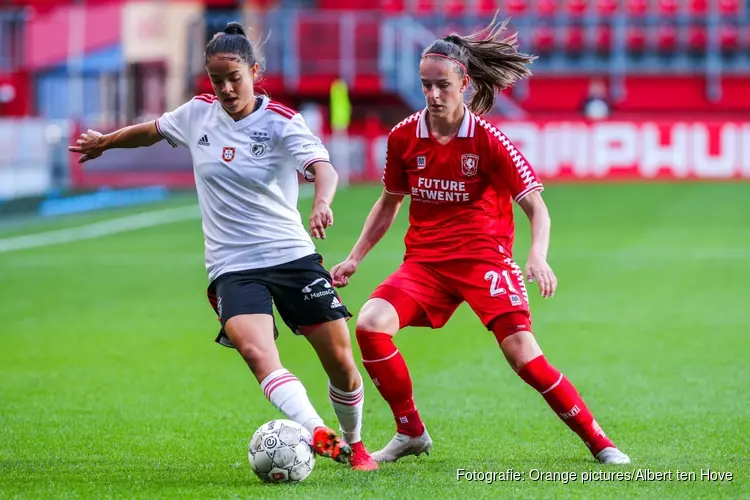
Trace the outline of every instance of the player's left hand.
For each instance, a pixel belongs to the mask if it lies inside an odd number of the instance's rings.
[[[333,226],[333,214],[329,205],[324,202],[318,202],[313,207],[309,220],[311,235],[313,238],[326,239],[325,228]]]
[[[537,282],[543,298],[549,298],[553,296],[557,286],[557,279],[554,273],[544,257],[535,253],[531,253],[526,264],[525,273],[529,283]]]

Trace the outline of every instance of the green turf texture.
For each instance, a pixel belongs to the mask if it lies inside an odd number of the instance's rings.
[[[573,380],[605,430],[634,461],[631,467],[598,466],[578,439],[508,367],[495,341],[464,305],[443,330],[407,329],[398,335],[397,344],[410,366],[417,404],[435,441],[432,455],[383,465],[377,473],[358,473],[322,458],[307,481],[292,485],[261,485],[247,464],[247,442],[258,425],[278,417],[236,352],[212,343],[218,324],[206,300],[201,227],[198,219],[78,242],[0,254],[0,497],[5,498],[497,498],[693,498],[750,497],[750,367],[750,184],[550,185],[544,195],[552,213],[553,231],[549,261],[559,278],[559,291],[552,300],[542,300],[535,285],[530,288],[535,333],[549,360]],[[354,187],[340,193],[334,205],[335,224],[318,247],[329,267],[347,255],[378,192],[378,187]],[[342,298],[355,314],[377,284],[400,264],[406,220],[405,209],[388,235],[361,266]],[[284,329],[278,343],[285,366],[303,381],[316,408],[332,426],[336,419],[327,399],[326,377],[307,342]],[[366,375],[364,438],[371,451],[384,445],[395,431],[391,413]],[[696,481],[580,481],[580,473],[593,470],[640,471],[695,471]],[[29,230],[65,227],[164,207],[152,206],[58,219]],[[455,480],[457,469],[521,472],[525,481],[473,482]],[[579,473],[578,481],[533,481],[531,470]],[[519,219],[515,258],[523,267],[528,246],[528,223]],[[733,473],[733,481],[701,481],[701,469]],[[309,199],[301,202],[304,219],[309,211]],[[0,237],[20,232],[17,226]]]

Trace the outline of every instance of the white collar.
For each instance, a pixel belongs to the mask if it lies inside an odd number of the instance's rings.
[[[464,103],[464,113],[461,125],[457,137],[462,138],[474,138],[476,117],[468,108]],[[429,133],[427,125],[427,108],[424,108],[419,115],[416,134],[418,138],[429,138]]]

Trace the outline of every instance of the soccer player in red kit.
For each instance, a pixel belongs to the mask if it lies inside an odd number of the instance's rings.
[[[532,243],[525,270],[529,281],[538,283],[542,297],[552,297],[558,282],[546,259],[550,233],[550,216],[541,195],[543,187],[532,167],[502,132],[480,117],[494,105],[495,93],[530,75],[528,67],[534,58],[517,51],[516,37],[501,38],[506,23],[497,24],[494,20],[487,29],[466,37],[452,34],[436,41],[423,52],[419,70],[427,107],[396,125],[388,136],[386,165],[383,178],[385,189],[368,216],[361,235],[347,259],[331,269],[335,286],[346,286],[364,257],[389,229],[406,195],[411,197],[404,263],[374,291],[358,316],[356,335],[365,367],[379,391],[391,407],[397,424],[397,434],[383,449],[371,454],[378,461],[394,461],[404,456],[428,453],[433,444],[416,408],[408,369],[392,338],[404,326],[442,327],[465,300],[496,338],[506,358],[518,375],[542,395],[553,410],[584,442],[598,462],[624,465],[630,461],[605,434],[571,382],[547,361],[533,335],[524,274],[512,257],[514,229],[512,201],[518,203],[531,221]],[[471,82],[475,91],[467,107],[462,99]]]

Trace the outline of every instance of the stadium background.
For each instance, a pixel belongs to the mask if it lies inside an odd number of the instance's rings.
[[[289,491],[259,486],[247,469],[243,450],[254,428],[276,416],[235,354],[212,344],[216,322],[206,301],[201,242],[188,151],[161,144],[149,149],[109,152],[82,170],[66,148],[83,128],[107,130],[156,117],[211,87],[203,72],[204,43],[229,21],[240,20],[265,42],[266,69],[261,88],[273,98],[298,109],[330,147],[346,182],[334,205],[336,224],[319,247],[329,265],[346,257],[376,196],[388,129],[423,103],[416,71],[420,50],[437,36],[482,28],[498,8],[519,34],[522,50],[539,55],[532,79],[503,94],[488,119],[511,137],[545,180],[554,228],[550,261],[562,284],[552,302],[532,296],[536,332],[549,358],[576,383],[604,427],[642,469],[698,471],[698,481],[576,483],[529,481],[490,485],[455,481],[455,469],[579,471],[599,469],[535,394],[517,380],[468,308],[463,307],[443,331],[409,330],[397,339],[414,375],[417,401],[437,442],[434,456],[383,467],[376,477],[360,477],[320,460],[312,477],[293,492],[306,497],[402,497],[409,482],[413,497],[516,496],[748,496],[749,400],[747,285],[750,273],[750,7],[745,0],[513,0],[130,1],[0,0],[0,411],[0,497],[285,496]],[[363,265],[343,297],[354,313],[401,259],[406,218],[402,213],[390,234]],[[279,341],[284,363],[303,380],[318,410],[330,421],[324,376],[306,343],[285,331]],[[365,436],[372,449],[386,443],[392,432],[392,418],[369,379]],[[520,222],[516,256],[522,264],[528,246],[527,223]],[[732,481],[700,481],[700,469],[735,473]],[[306,219],[310,191],[304,191],[299,207]]]

